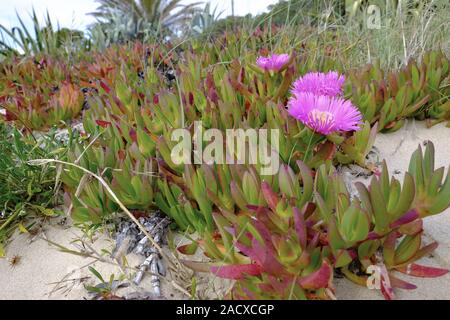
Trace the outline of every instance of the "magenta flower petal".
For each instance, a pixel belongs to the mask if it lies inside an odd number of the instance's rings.
[[[272,54],[271,56],[267,57],[263,57],[261,56],[257,59],[256,64],[261,68],[266,71],[278,71],[282,69],[288,62],[290,58],[288,54]]]
[[[332,71],[327,73],[311,72],[306,74],[302,77],[295,81],[293,85],[292,92],[295,95],[308,92],[318,95],[333,96],[338,96],[342,95],[343,87],[345,80],[345,76],[341,75],[336,72]]]
[[[362,123],[362,116],[358,109],[348,100],[338,97],[332,97],[324,95],[317,95],[310,93],[300,93],[290,99],[288,106],[288,110],[289,114],[300,121],[308,127],[315,131],[324,135],[328,135],[335,132],[356,131],[360,130],[360,126]]]

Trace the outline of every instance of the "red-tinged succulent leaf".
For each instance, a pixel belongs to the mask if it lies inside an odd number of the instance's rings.
[[[164,160],[159,158],[157,161],[160,175],[168,180],[168,181],[176,183],[183,190],[187,188],[186,183],[186,181],[181,177],[173,173],[166,163],[165,164]]]
[[[272,227],[285,230],[284,229],[288,227],[283,219],[272,211],[265,207],[258,207],[249,205],[247,208],[252,211],[256,212],[256,217],[258,221],[262,223],[270,229],[272,229]]]
[[[111,122],[102,120],[96,120],[96,122],[95,120],[96,124],[104,128],[108,128],[111,124]]]
[[[214,104],[218,104],[219,98],[218,94],[217,93],[216,89],[212,88],[209,91],[208,98],[209,96],[209,98]]]
[[[15,114],[8,110],[6,110],[5,113],[4,117],[6,121],[12,121],[17,120],[17,116]]]
[[[243,300],[247,299],[254,300],[258,300],[258,296],[249,290],[248,288],[241,286],[241,290],[245,293],[245,296],[240,296],[242,295],[236,294],[233,298],[233,300]],[[233,292],[235,291],[234,289]]]
[[[264,209],[266,208],[256,205],[248,205],[246,206],[248,210],[255,212],[255,213]]]
[[[319,232],[315,232],[317,233],[314,233],[310,241],[309,241],[307,249],[310,250],[316,248],[320,240],[320,237],[321,233]]]
[[[397,232],[393,231],[386,238],[383,244],[383,254],[384,260],[388,266],[391,266],[395,264],[395,248],[397,236]]]
[[[236,243],[235,244],[236,248],[242,253],[247,256],[251,259],[255,261],[257,257],[253,254],[253,252],[252,248],[249,247],[242,244],[238,242]]]
[[[196,252],[198,248],[198,243],[194,242],[192,242],[192,243],[181,246],[177,248],[177,251],[185,255],[194,255]]]
[[[264,272],[270,274],[279,276],[285,274],[286,272],[285,268],[279,263],[274,254],[274,249],[270,248],[269,249],[266,245],[262,245],[257,239],[253,239],[252,244],[252,254],[255,258],[255,261],[260,265]]]
[[[409,265],[396,268],[396,270],[405,274],[416,277],[427,278],[435,278],[443,276],[449,272],[449,270],[447,269],[437,268],[433,267],[429,267],[416,264],[409,264]]]
[[[105,92],[109,94],[111,91],[110,87],[104,82],[102,81],[100,81],[100,85],[105,91]]]
[[[208,72],[206,76],[205,82],[206,86],[208,89],[215,88],[215,83],[214,78],[212,74],[212,72]]]
[[[119,123],[122,119],[118,116],[114,114],[112,114],[110,115],[113,120]]]
[[[304,249],[306,248],[307,240],[307,230],[305,222],[304,214],[304,210],[301,211],[297,209],[299,208],[294,208],[293,211],[294,220],[295,224],[295,228],[299,241],[301,248]]]
[[[391,300],[395,299],[395,295],[392,287],[390,287],[382,278],[381,283],[381,291],[383,295],[386,300]]]
[[[401,234],[408,235],[414,235],[422,231],[423,231],[423,220],[420,219],[401,226],[398,230]]]
[[[406,290],[412,290],[417,289],[417,286],[396,277],[391,274],[390,273],[390,278],[391,284],[393,288],[398,288]]]
[[[347,250],[349,254],[352,258],[352,259],[356,259],[358,256],[358,254],[356,250],[354,249],[351,249]]]
[[[221,278],[235,280],[241,280],[248,276],[259,276],[262,272],[262,268],[258,264],[252,263],[254,264],[239,265],[235,265],[213,266],[210,268],[211,272]]]
[[[304,212],[304,216],[305,220],[308,220],[309,216],[310,218],[313,213],[314,213],[316,209],[316,205],[314,203],[311,202],[307,203],[303,210]],[[313,223],[314,225],[314,222]]]
[[[391,222],[390,228],[394,229],[406,224],[410,223],[414,221],[418,218],[419,218],[419,212],[415,209],[409,211],[399,219],[396,221],[392,223]]]
[[[276,209],[278,204],[279,198],[277,194],[273,191],[271,187],[267,182],[263,181],[261,185],[261,189],[265,199],[267,203],[272,210],[276,212]]]
[[[393,121],[389,123],[384,127],[384,129],[388,130],[386,129],[391,129],[395,127],[397,125],[397,121]]]
[[[418,260],[427,255],[432,253],[438,246],[438,242],[434,242],[430,244],[425,246],[418,250],[414,256],[412,258],[405,262],[394,267],[396,268],[406,266]]]
[[[390,275],[386,267],[386,265],[382,264],[379,268],[380,276],[381,284],[380,282],[381,287],[381,291],[386,300],[393,300],[395,297],[393,289],[390,278]]]
[[[264,245],[267,246],[267,249],[271,249],[274,250],[274,248],[272,242],[272,236],[270,232],[264,224],[259,221],[255,220],[251,222],[262,238],[264,242]]]
[[[286,291],[287,288],[291,285],[292,285],[292,279],[286,279],[286,277],[282,277],[284,278],[280,281],[281,280],[277,277],[269,275],[268,278],[269,282],[273,289],[274,289],[281,294]]]
[[[136,130],[132,129],[130,129],[129,132],[130,138],[131,138],[133,142],[137,142],[137,134]]]
[[[379,235],[375,232],[373,232],[373,231],[369,233],[366,240],[377,240],[383,238],[383,236]]]
[[[336,300],[334,294],[330,297],[329,293],[328,293],[324,290],[319,290],[314,293],[310,292],[306,292],[305,295],[306,299],[309,300],[328,300],[333,299],[331,300]]]
[[[126,158],[126,154],[124,150],[118,150],[117,155],[118,159],[120,160],[124,160]]]
[[[414,257],[415,260],[417,260],[427,255],[432,253],[433,251],[437,249],[438,245],[438,243],[436,242],[434,242],[430,244],[425,246],[418,250],[418,251]]]
[[[315,290],[328,287],[333,272],[331,267],[327,261],[323,261],[322,266],[316,271],[298,280],[299,284],[305,289]]]
[[[180,262],[190,269],[197,272],[207,273],[211,272],[211,264],[202,262],[191,261],[185,260],[180,260]]]
[[[328,235],[323,233],[319,233],[319,242],[321,246],[328,246],[330,244],[328,239]]]
[[[263,292],[273,292],[274,290],[274,288],[269,284],[264,283],[260,283],[259,285],[258,283],[258,289]]]
[[[334,143],[327,141],[319,146],[317,151],[313,158],[308,161],[308,164],[312,165],[316,167],[325,161],[333,159],[334,155],[336,152],[336,146]]]

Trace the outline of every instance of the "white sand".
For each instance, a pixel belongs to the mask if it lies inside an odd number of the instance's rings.
[[[22,234],[16,237],[7,248],[8,257],[18,255],[22,256],[20,263],[13,269],[9,266],[8,259],[0,259],[0,299],[81,299],[89,297],[82,284],[78,282],[68,282],[67,288],[49,294],[56,286],[49,283],[61,281],[66,275],[76,270],[69,278],[73,279],[89,276],[85,283],[92,285],[99,283],[86,268],[79,269],[93,260],[61,252],[43,240],[39,240],[29,243],[29,236]],[[410,156],[417,146],[427,140],[431,140],[436,146],[436,166],[450,166],[450,130],[441,124],[427,130],[423,124],[411,121],[397,133],[377,136],[376,145],[381,153],[381,158],[386,158],[391,174],[396,170],[403,172],[396,177],[400,179],[407,168]],[[432,256],[422,259],[421,264],[445,268],[450,268],[450,210],[443,214],[425,219],[425,230],[429,241],[436,240],[441,244]],[[402,299],[450,299],[450,275],[434,279],[422,279],[399,275],[404,279],[417,285],[418,289],[412,291],[396,290],[397,298]],[[379,292],[356,286],[345,279],[336,279],[337,291],[337,297],[341,299],[383,299]],[[73,228],[66,229],[54,223],[45,227],[47,237],[54,242],[70,247],[70,242],[78,237],[79,231]],[[201,276],[199,281],[206,296],[213,297],[226,289],[227,285]],[[97,262],[93,265],[107,280],[112,273],[117,275],[121,273],[120,269],[113,265]],[[185,297],[171,285],[163,282],[162,289],[165,297],[179,299]],[[110,250],[112,245],[111,241],[102,236],[94,245],[97,250],[104,248]],[[131,254],[128,258],[129,266],[138,266],[139,258]],[[142,284],[147,291],[150,287],[150,277],[145,277]],[[125,291],[133,291],[131,287]]]

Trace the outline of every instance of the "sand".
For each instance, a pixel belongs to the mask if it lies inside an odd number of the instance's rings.
[[[0,299],[91,299],[83,285],[94,285],[100,283],[87,269],[86,265],[91,263],[93,259],[63,253],[43,239],[38,239],[30,243],[30,236],[26,234],[18,234],[7,248],[7,256],[21,255],[20,263],[12,269],[7,259],[0,259]],[[378,135],[375,146],[379,149],[381,159],[386,158],[392,175],[396,169],[402,173],[395,176],[400,179],[407,168],[410,156],[417,146],[428,140],[432,141],[436,148],[436,166],[450,166],[450,130],[443,125],[438,125],[430,129],[426,128],[423,122],[409,121],[405,127],[395,133]],[[425,242],[438,241],[440,245],[432,256],[423,258],[419,263],[430,266],[450,268],[450,209],[443,214],[425,219]],[[418,289],[412,291],[396,290],[396,298],[401,299],[450,299],[450,274],[434,279],[422,279],[399,275],[399,277],[417,285]],[[335,279],[337,299],[382,299],[380,292],[357,286],[345,279]],[[80,231],[70,226],[61,226],[56,221],[51,221],[44,227],[46,236],[52,241],[70,247],[70,243],[80,235]],[[217,297],[227,290],[229,283],[223,283],[215,279],[200,277],[199,284],[205,288],[203,297]],[[92,265],[108,280],[111,274],[118,276],[122,273],[119,267],[101,262],[96,262]],[[169,283],[163,282],[162,289],[164,296],[169,299],[180,299],[189,297]],[[93,245],[97,250],[106,249],[111,250],[113,243],[104,235],[99,235]],[[136,256],[130,254],[127,258],[130,266],[138,266],[140,259]],[[144,290],[150,290],[150,277],[145,277],[142,283]],[[56,286],[54,282],[59,282],[65,278],[74,279],[84,279],[64,282]],[[126,288],[119,293],[135,291],[135,288]],[[181,283],[182,287],[187,283]]]

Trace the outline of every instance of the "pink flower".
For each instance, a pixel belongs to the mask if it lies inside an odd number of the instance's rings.
[[[311,93],[300,93],[290,99],[288,106],[288,113],[316,132],[326,135],[339,131],[358,131],[362,122],[362,116],[358,109],[348,100],[338,97],[333,97],[322,95],[315,95]]]
[[[294,95],[307,92],[312,93],[317,95],[336,96],[342,95],[342,88],[345,81],[345,76],[332,71],[327,73],[311,72],[306,74],[294,82],[292,91]]]
[[[265,57],[260,56],[257,60],[256,63],[259,67],[266,71],[280,71],[288,62],[290,58],[291,57],[287,54],[272,54],[271,56]]]

